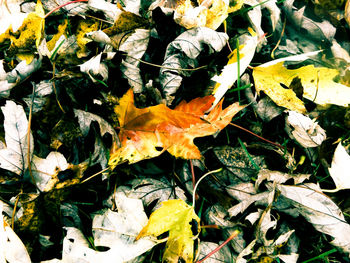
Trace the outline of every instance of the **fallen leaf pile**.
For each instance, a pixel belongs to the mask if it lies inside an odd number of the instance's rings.
[[[224,262],[350,262],[350,131],[350,0],[297,0],[128,0],[118,1],[96,0],[1,0],[0,8],[0,263],[112,262],[209,262],[213,263]]]

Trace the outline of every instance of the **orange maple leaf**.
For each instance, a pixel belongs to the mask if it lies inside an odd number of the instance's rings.
[[[211,106],[214,100],[214,96],[208,96],[201,98],[197,98],[189,102],[182,101],[174,110],[170,109],[162,104],[142,109],[136,108],[134,104],[134,97],[131,89],[119,100],[119,104],[114,108],[118,118],[120,126],[119,139],[122,147],[112,149],[109,162],[110,167],[113,169],[119,164],[126,161],[133,163],[158,156],[165,151],[167,151],[176,157],[187,159],[199,159],[202,157],[200,152],[193,142],[194,138],[211,135],[221,130],[229,124],[233,116],[244,107],[236,103],[222,110],[222,101],[205,117],[205,113]]]

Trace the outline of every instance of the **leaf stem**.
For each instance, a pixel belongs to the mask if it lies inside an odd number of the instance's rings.
[[[220,245],[216,248],[203,258],[195,263],[201,263],[203,262],[210,257],[215,253],[218,251],[234,238],[241,232],[237,230],[235,230],[227,240],[226,240]]]
[[[269,143],[278,147],[282,149],[284,149],[286,148],[281,145],[277,143],[273,142],[258,135],[252,132],[245,128],[233,123],[231,123],[229,124],[246,132],[247,132],[252,135],[260,139]]]
[[[29,174],[33,184],[36,186],[36,182],[32,172],[31,165],[31,154],[30,150],[31,146],[31,131],[32,113],[34,103],[35,93],[35,85],[33,82],[33,89],[32,94],[31,103],[29,111],[28,123],[27,134],[27,146],[28,144],[27,156],[28,168]]]
[[[195,208],[195,201],[196,191],[200,182],[207,176],[211,174],[220,172],[222,169],[223,168],[219,168],[219,169],[211,171],[203,175],[197,182],[194,188],[192,195],[192,204],[194,210]]]
[[[75,1],[70,1],[55,8],[45,15],[44,18],[45,19],[49,16],[54,12],[58,10],[67,5],[78,2],[88,2],[88,0],[73,0]]]

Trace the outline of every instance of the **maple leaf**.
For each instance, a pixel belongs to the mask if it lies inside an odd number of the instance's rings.
[[[158,156],[166,150],[176,157],[187,159],[201,159],[201,154],[199,150],[193,143],[194,138],[198,137],[202,137],[214,134],[228,125],[234,115],[244,107],[236,103],[222,110],[222,101],[206,116],[203,115],[211,106],[214,100],[214,96],[209,96],[201,98],[197,98],[187,103],[183,100],[173,111],[162,104],[142,109],[136,108],[134,104],[134,98],[131,88],[120,100],[118,105],[115,107],[115,111],[118,116],[120,127],[119,139],[121,143],[121,147],[116,149],[112,149],[109,164],[113,170],[119,164],[126,161],[133,163]]]
[[[181,258],[186,262],[193,262],[193,245],[194,243],[191,223],[195,220],[199,226],[200,219],[195,213],[192,206],[187,205],[184,201],[180,199],[175,200],[170,200],[162,202],[162,207],[161,207],[151,214],[148,223],[141,231],[135,240],[145,236],[152,235],[156,237],[168,231],[169,231],[169,236],[163,256],[163,262],[177,262]],[[197,228],[198,232],[201,229]]]

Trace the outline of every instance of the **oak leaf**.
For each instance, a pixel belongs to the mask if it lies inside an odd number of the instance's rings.
[[[120,125],[119,139],[122,147],[111,150],[111,154],[109,164],[113,170],[119,164],[126,161],[133,163],[158,156],[165,151],[167,151],[176,157],[187,159],[201,159],[201,154],[199,150],[193,143],[194,138],[208,136],[216,133],[228,125],[234,115],[245,106],[238,106],[238,102],[222,110],[222,101],[206,116],[203,115],[211,106],[214,100],[214,96],[209,96],[201,98],[197,98],[187,103],[183,101],[173,110],[162,104],[142,109],[136,108],[132,90],[129,90],[120,100],[115,109]]]
[[[152,235],[156,237],[168,231],[169,231],[169,236],[163,256],[163,262],[177,262],[180,258],[187,262],[193,262],[193,246],[194,242],[193,239],[194,235],[192,231],[192,225],[199,225],[200,218],[195,213],[192,206],[187,205],[184,201],[180,199],[170,200],[162,202],[162,207],[161,207],[151,214],[148,223],[141,231],[135,240],[145,236]],[[196,231],[201,230],[197,227]]]

